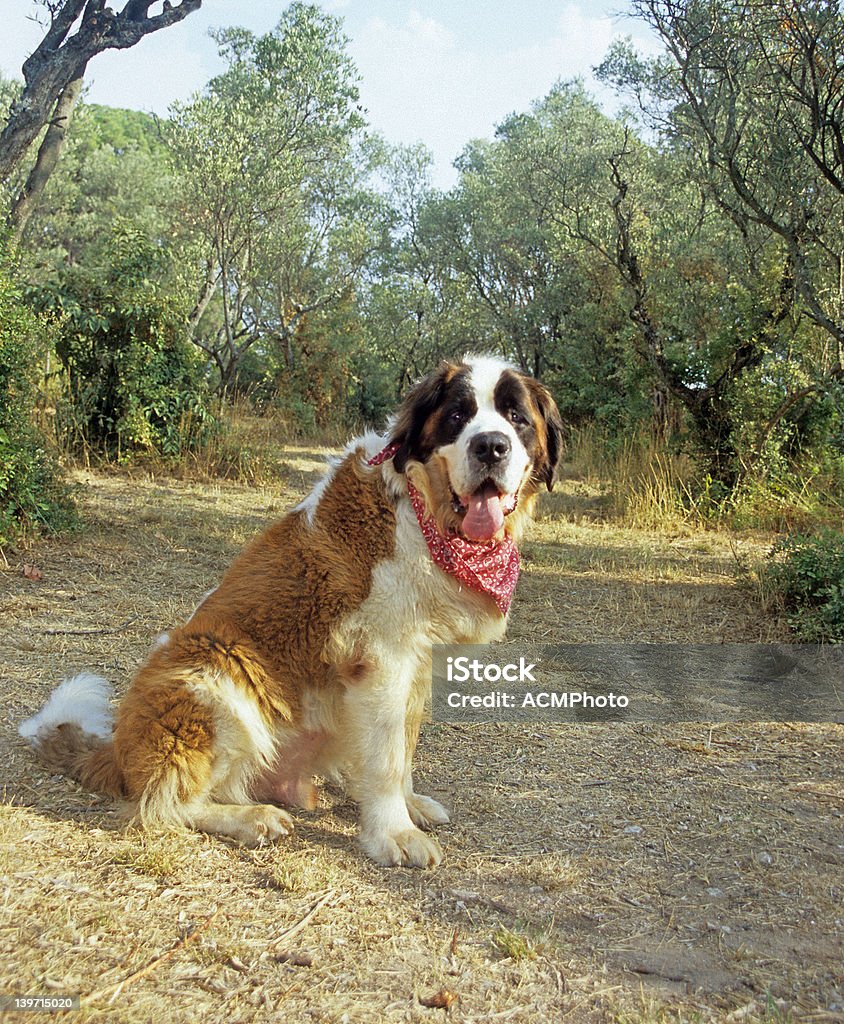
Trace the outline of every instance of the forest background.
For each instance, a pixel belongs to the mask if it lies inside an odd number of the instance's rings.
[[[492,138],[468,141],[455,163],[458,181],[446,191],[433,185],[431,155],[423,145],[392,146],[368,126],[342,20],[315,5],[292,3],[267,35],[230,27],[213,34],[225,68],[166,118],[85,102],[87,60],[105,48],[123,48],[190,15],[202,0],[170,6],[127,0],[115,14],[95,0],[43,0],[45,39],[23,67],[24,82],[0,79],[0,201],[5,217],[0,264],[0,547],[20,542],[37,529],[63,529],[73,520],[61,464],[129,465],[257,480],[273,470],[262,440],[339,439],[365,424],[381,425],[409,385],[438,361],[474,350],[499,353],[551,387],[570,432],[569,469],[605,481],[610,511],[651,524],[665,521],[794,532],[780,547],[812,562],[814,600],[827,608],[824,639],[844,636],[844,548],[840,532],[844,486],[844,16],[831,0],[631,0],[628,12],[652,29],[663,51],[646,58],[628,41],[615,40],[595,76],[620,97],[619,113],[609,117],[581,81],[561,81],[529,108],[503,119]]]

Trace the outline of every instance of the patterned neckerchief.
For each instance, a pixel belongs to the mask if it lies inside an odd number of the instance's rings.
[[[492,597],[502,615],[507,615],[520,573],[520,559],[515,543],[507,533],[502,541],[484,542],[472,542],[452,531],[447,534],[441,532],[432,516],[428,515],[421,494],[407,479],[408,495],[430,553],[436,565],[471,589]],[[401,446],[398,442],[392,442],[366,463],[376,467],[391,459]]]

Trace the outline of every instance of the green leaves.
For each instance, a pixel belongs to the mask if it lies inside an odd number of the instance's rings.
[[[48,452],[43,439],[31,424],[31,413],[37,396],[36,379],[39,358],[50,344],[50,326],[34,315],[22,302],[18,288],[13,285],[5,266],[0,265],[0,548],[31,530],[56,529],[69,525],[72,520],[72,509],[65,489],[59,481],[57,468]]]
[[[798,534],[790,535],[777,543],[771,553],[767,576],[784,602],[789,624],[801,642],[844,642],[844,532],[827,529],[815,535]]]
[[[57,351],[68,377],[70,409],[59,409],[77,434],[75,442],[116,454],[138,449],[157,450],[173,456],[197,443],[210,419],[207,382],[199,360],[185,337],[185,315],[166,283],[170,268],[170,256],[131,225],[120,223],[106,251],[107,265],[94,271],[84,268],[65,268],[55,283],[31,289],[31,300],[57,317]]]
[[[205,272],[192,328],[196,344],[214,358],[221,392],[232,386],[246,353],[256,345],[283,345],[289,354],[298,309],[317,310],[337,303],[348,292],[375,242],[374,212],[360,194],[362,119],[358,110],[357,74],[347,54],[339,22],[314,5],[295,3],[286,9],[275,31],[260,37],[239,27],[214,34],[228,67],[187,105],[175,106],[169,136],[183,182],[184,220],[205,255]]]

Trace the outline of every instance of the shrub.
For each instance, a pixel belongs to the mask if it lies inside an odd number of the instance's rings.
[[[31,529],[59,530],[71,525],[74,516],[67,490],[61,482],[55,461],[32,422],[32,414],[37,394],[36,374],[39,358],[48,344],[49,326],[25,305],[7,270],[0,265],[0,546],[10,543]]]
[[[794,534],[779,541],[771,552],[768,578],[785,607],[789,624],[799,639],[805,642],[844,642],[844,533],[829,528],[814,535]]]
[[[397,401],[391,369],[380,356],[374,353],[365,351],[353,354],[351,361],[352,374],[350,391],[346,403],[346,417],[353,423],[369,427],[382,427],[390,414],[394,409]]]
[[[157,246],[125,227],[115,234],[110,247],[108,268],[94,271],[72,267],[63,271],[57,282],[32,291],[37,304],[56,318],[58,334],[56,349],[66,372],[69,393],[68,408],[63,410],[64,425],[74,443],[120,457],[137,449],[176,457],[200,441],[211,420],[209,391],[199,356],[186,339],[184,318],[167,283],[167,255]]]

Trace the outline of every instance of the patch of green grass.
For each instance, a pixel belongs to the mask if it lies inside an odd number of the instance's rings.
[[[158,879],[169,878],[177,872],[181,865],[179,858],[175,856],[173,852],[160,845],[146,841],[142,847],[125,847],[114,852],[112,859],[115,864],[124,865],[139,873]]]
[[[308,890],[310,882],[309,872],[303,864],[291,859],[278,863],[274,863],[269,871],[274,883],[278,885],[282,890],[289,892],[298,892]]]
[[[501,925],[492,936],[492,941],[495,948],[506,957],[516,961],[532,960],[536,958],[538,950],[535,944],[528,936],[512,931]]]

